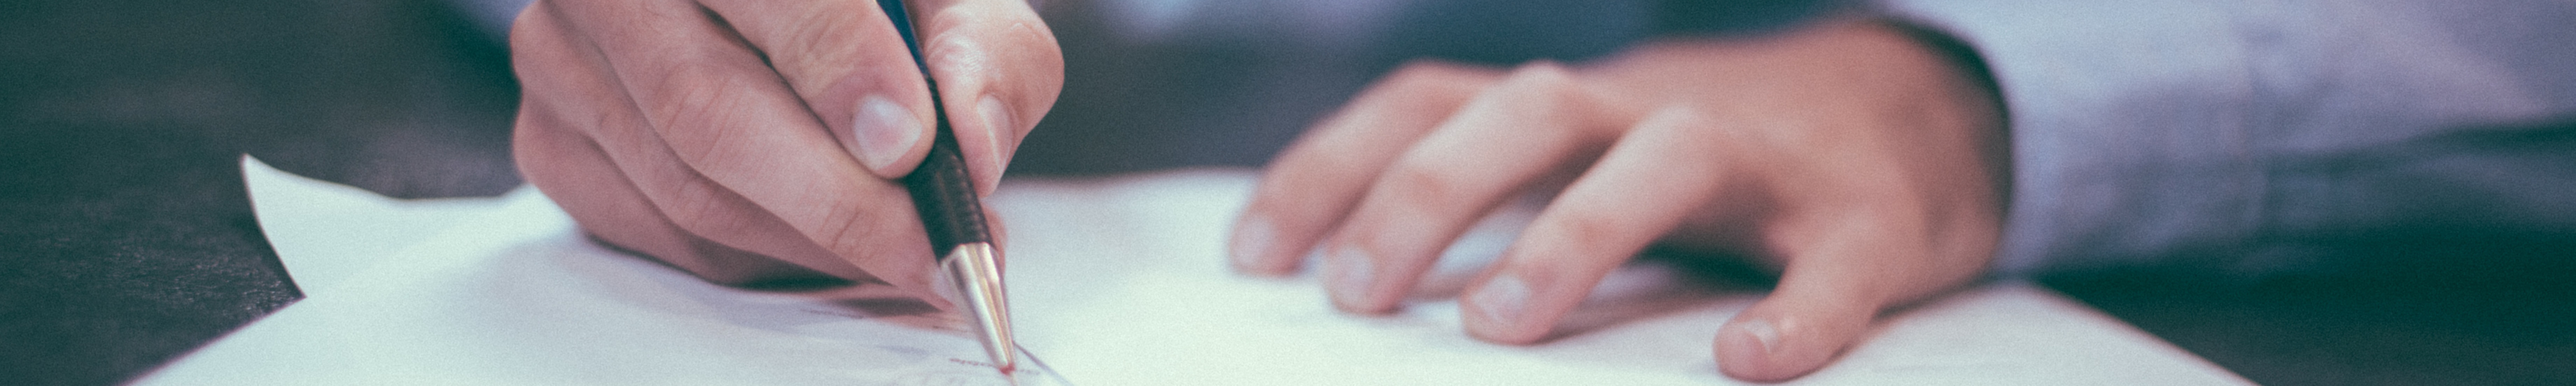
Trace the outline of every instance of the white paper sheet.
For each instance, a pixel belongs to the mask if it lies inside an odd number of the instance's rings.
[[[1761,295],[1688,285],[1672,270],[1649,264],[1634,264],[1615,272],[1568,322],[1577,333],[1534,346],[1501,346],[1473,340],[1460,329],[1456,302],[1445,299],[1419,300],[1394,317],[1355,316],[1334,312],[1313,276],[1281,280],[1229,274],[1222,256],[1228,226],[1252,187],[1253,173],[1203,169],[1094,181],[1021,181],[1006,185],[991,204],[1010,219],[1010,283],[1023,339],[1076,383],[1112,385],[1744,385],[1717,372],[1710,347],[1717,327]],[[2001,282],[1970,289],[1904,312],[1835,364],[1786,385],[2244,385],[2250,382],[2116,320],[2046,289],[2019,282]],[[1534,209],[1497,214],[1447,252],[1429,286],[1452,294],[1464,275],[1499,252]]]
[[[354,275],[402,248],[415,245],[462,221],[503,209],[503,204],[528,200],[538,193],[533,189],[517,189],[498,199],[443,199],[401,200],[384,197],[358,188],[335,184],[286,173],[247,156],[243,158],[246,185],[264,231],[291,277],[309,298],[319,289],[334,287],[341,279]],[[273,221],[269,219],[309,219],[314,221]],[[327,219],[348,219],[353,221],[319,221]]]
[[[665,266],[601,248],[579,235],[570,220],[541,195],[525,190],[480,204],[443,206],[437,209],[348,195],[364,193],[300,178],[255,175],[278,172],[245,160],[254,185],[253,194],[261,220],[294,276],[298,267],[327,266],[347,275],[305,287],[308,297],[149,376],[138,383],[177,385],[359,384],[516,384],[857,385],[928,386],[1005,384],[974,339],[943,314],[927,314],[920,303],[874,296],[864,289],[805,293],[759,292],[712,285]],[[380,258],[364,247],[300,247],[392,242],[355,240],[384,233],[377,221],[404,215],[454,225]],[[1062,385],[1045,365],[1027,356],[1016,375],[1020,385]],[[295,197],[320,207],[302,207],[279,197]]]
[[[762,293],[711,286],[665,267],[600,249],[577,236],[570,222],[539,195],[523,192],[477,205],[449,204],[439,209],[360,210],[404,203],[322,195],[337,188],[295,177],[252,177],[254,195],[264,224],[292,273],[305,251],[400,250],[370,262],[333,264],[367,267],[323,289],[305,282],[308,298],[151,376],[150,384],[972,384],[978,348],[957,332],[920,328],[939,322],[934,316],[869,315],[885,304],[852,295]],[[1714,385],[1739,384],[1717,373],[1708,348],[1716,327],[1760,295],[1690,285],[1669,270],[1645,263],[1620,270],[1587,304],[1565,337],[1535,346],[1501,346],[1474,341],[1458,330],[1455,302],[1431,296],[1390,317],[1353,316],[1333,312],[1311,278],[1246,278],[1225,271],[1221,245],[1227,225],[1249,190],[1252,174],[1238,170],[1199,170],[1092,180],[1013,180],[990,203],[1007,221],[1008,278],[1021,342],[1067,380],[1084,385]],[[2122,384],[2250,384],[2239,377],[2048,290],[2006,281],[1971,289],[1900,314],[1834,365],[1790,384],[1956,384],[1999,385]],[[350,234],[388,231],[329,231],[371,224],[386,216],[438,217],[442,213],[465,220],[401,220],[457,224],[410,247],[289,247],[306,243],[349,243]],[[1497,250],[1523,215],[1506,214],[1450,251],[1444,270],[1463,271]],[[283,209],[302,201],[331,208]]]

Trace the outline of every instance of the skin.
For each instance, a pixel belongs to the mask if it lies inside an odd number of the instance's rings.
[[[1537,343],[1611,269],[1650,244],[1744,252],[1781,271],[1780,287],[1718,331],[1712,347],[1724,372],[1748,380],[1787,380],[1821,367],[1857,340],[1881,311],[1957,286],[1978,272],[1993,251],[2000,213],[1999,107],[1969,76],[1896,29],[1866,21],[1843,21],[1754,40],[1661,42],[1580,67],[1537,62],[1510,71],[1423,61],[1388,76],[1277,159],[1236,230],[1233,259],[1246,272],[1287,275],[1310,249],[1324,251],[1325,280],[1338,307],[1362,314],[1391,311],[1444,247],[1480,215],[1525,189],[1556,189],[1556,198],[1516,243],[1465,292],[1465,328],[1480,339],[1509,344]],[[946,308],[929,290],[927,247],[898,179],[926,154],[932,113],[926,86],[887,20],[870,1],[604,0],[537,3],[522,14],[513,31],[514,65],[526,90],[513,146],[522,171],[598,239],[726,284],[821,274],[887,284]],[[1024,3],[1006,0],[914,1],[930,64],[980,193],[990,194],[1017,143],[1052,104],[1062,84],[1062,61],[1051,34]]]
[[[1414,63],[1382,79],[1275,159],[1234,231],[1231,257],[1238,271],[1266,275],[1291,275],[1311,251],[1318,252],[1324,288],[1338,308],[1357,314],[1396,310],[1446,246],[1497,205],[1532,189],[1555,194],[1532,225],[1462,293],[1463,328],[1478,339],[1507,344],[1539,343],[1609,271],[1651,245],[1754,256],[1782,276],[1775,290],[1717,330],[1711,348],[1723,373],[1753,382],[1791,379],[1821,368],[1859,340],[1882,312],[1963,284],[1982,271],[1997,243],[2002,206],[2001,110],[1983,83],[1901,29],[1870,20],[1837,20],[1766,36],[1731,40],[1675,40],[1647,44],[1606,60],[1574,67],[1541,61],[1506,70],[1435,62]]]
[[[520,15],[512,30],[513,64],[525,90],[514,136],[514,154],[523,174],[600,241],[651,256],[712,281],[731,284],[822,274],[888,285],[946,308],[930,288],[928,244],[899,179],[920,163],[929,148],[935,111],[923,75],[886,15],[870,0],[573,0],[536,2]],[[1053,36],[1026,3],[1018,0],[919,0],[910,2],[932,73],[979,192],[990,195],[1017,144],[1052,105],[1062,85],[1062,59]]]

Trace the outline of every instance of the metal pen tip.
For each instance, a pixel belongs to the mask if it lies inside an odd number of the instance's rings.
[[[950,283],[956,294],[951,300],[960,308],[966,310],[987,353],[998,370],[1007,375],[1015,369],[1017,347],[1012,335],[1006,297],[995,250],[991,244],[978,242],[958,245],[942,263],[946,281]]]

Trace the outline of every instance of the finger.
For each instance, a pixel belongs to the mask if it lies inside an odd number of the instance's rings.
[[[1539,177],[1565,167],[1578,156],[1598,151],[1600,141],[1592,113],[1600,110],[1567,70],[1549,62],[1517,68],[1508,78],[1478,94],[1387,168],[1328,242],[1322,264],[1325,283],[1337,306],[1352,312],[1382,312],[1395,306],[1427,270],[1440,251],[1492,208]]]
[[[1859,196],[1848,199],[1784,204],[1777,219],[1761,225],[1770,249],[1784,257],[1784,275],[1771,294],[1737,315],[1719,330],[1712,347],[1722,371],[1736,378],[1758,381],[1787,380],[1823,367],[1860,340],[1882,311],[1896,304],[1913,301],[1966,282],[1983,267],[1983,257],[1990,253],[1991,237],[1979,239],[1981,232],[1939,232],[1937,228],[1954,225],[1908,200],[1885,196],[1911,193],[1882,179],[1830,183]]]
[[[1062,85],[1062,58],[1051,33],[1025,2],[1001,0],[941,0],[912,2],[912,14],[928,67],[938,79],[945,117],[935,115],[921,73],[884,11],[874,1],[790,2],[750,0],[710,0],[705,3],[763,53],[777,71],[860,161],[881,177],[898,178],[916,166],[928,147],[932,124],[947,118],[980,193],[988,194],[996,186],[1013,148],[1051,107]]]
[[[913,11],[919,24],[922,47],[929,70],[937,80],[938,94],[980,195],[990,195],[996,187],[1019,143],[1052,107],[1062,89],[1064,66],[1054,35],[1027,3],[1020,0],[929,0]]]
[[[675,157],[650,131],[634,103],[614,81],[589,40],[566,29],[555,7],[534,5],[513,26],[514,63],[525,87],[522,130],[536,129],[586,132],[592,136],[581,140],[615,168],[602,171],[619,176],[650,205],[651,218],[679,229],[671,240],[702,240],[757,255],[784,260],[813,270],[856,280],[871,279],[863,271],[814,245],[788,226],[745,200],[699,176]],[[708,248],[690,247],[681,249],[647,248],[642,250],[664,260],[706,260]],[[703,276],[719,276],[703,266],[674,263]],[[685,215],[677,220],[670,216],[675,213]],[[618,232],[613,235],[643,234]]]
[[[1722,372],[1744,380],[1771,381],[1793,379],[1822,367],[1857,340],[1888,302],[1884,282],[1903,274],[1862,263],[1902,249],[1871,241],[1884,237],[1855,234],[1837,235],[1834,242],[1790,258],[1792,263],[1772,293],[1728,322],[1718,333],[1712,347]],[[1879,221],[1874,219],[1849,219],[1845,222]]]
[[[562,82],[553,86],[626,98],[635,109],[623,115],[614,110],[581,112],[602,121],[594,134],[607,152],[672,221],[691,232],[733,246],[784,259],[836,275],[863,280],[874,278],[929,297],[927,244],[900,187],[869,175],[839,150],[771,72],[738,42],[731,43],[709,19],[685,19],[648,22],[598,23],[607,27],[585,36],[617,36],[621,38],[588,40],[598,48],[600,67],[615,70],[594,80]],[[610,42],[634,44],[640,41],[689,42],[691,54],[636,56],[618,54],[669,48],[617,47]],[[612,9],[568,18],[630,16],[667,13],[630,7],[669,3],[614,3]]]
[[[617,247],[646,254],[711,282],[731,285],[776,278],[815,276],[821,273],[733,248],[688,234],[660,215],[648,198],[634,188],[592,142],[576,133],[561,129],[542,104],[526,104],[513,137],[515,159],[530,181],[550,197],[562,197],[557,203],[592,236]]]
[[[1603,277],[1713,198],[1728,179],[1729,161],[1723,148],[1726,138],[1701,116],[1683,109],[1666,109],[1651,115],[1620,140],[1595,164],[1548,205],[1480,281],[1469,287],[1462,298],[1462,321],[1471,335],[1490,341],[1515,344],[1530,343],[1546,338],[1558,320],[1577,306]]]
[[[880,178],[899,178],[918,165],[930,146],[935,118],[926,81],[898,31],[875,1],[805,1],[707,0],[701,2],[754,49],[776,73],[851,156]]]
[[[1444,120],[1480,90],[1502,77],[1502,71],[1429,61],[1411,63],[1395,71],[1353,99],[1350,104],[1287,148],[1273,161],[1231,233],[1228,252],[1235,268],[1244,272],[1275,275],[1291,272],[1316,242],[1341,221],[1382,170],[1423,135]]]

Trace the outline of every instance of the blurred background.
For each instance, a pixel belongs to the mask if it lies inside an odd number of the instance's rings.
[[[21,0],[0,4],[0,385],[105,385],[123,382],[301,297],[252,219],[235,162],[245,152],[289,171],[406,198],[496,195],[520,184],[506,147],[517,94],[501,39],[516,0],[237,0],[233,1]],[[1429,57],[1505,66],[1539,58],[1578,62],[1655,35],[1750,33],[1796,22],[1837,4],[1810,1],[1513,0],[1051,0],[1039,7],[1064,46],[1068,75],[1061,101],[1019,151],[1012,176],[1094,175],[1189,166],[1255,166],[1378,74],[1407,60]],[[2042,281],[2263,385],[2576,384],[2576,307],[2567,285],[2535,286],[2519,281],[2434,284],[2386,277],[2298,276],[2247,282],[2182,267],[2144,267],[2051,275]]]

